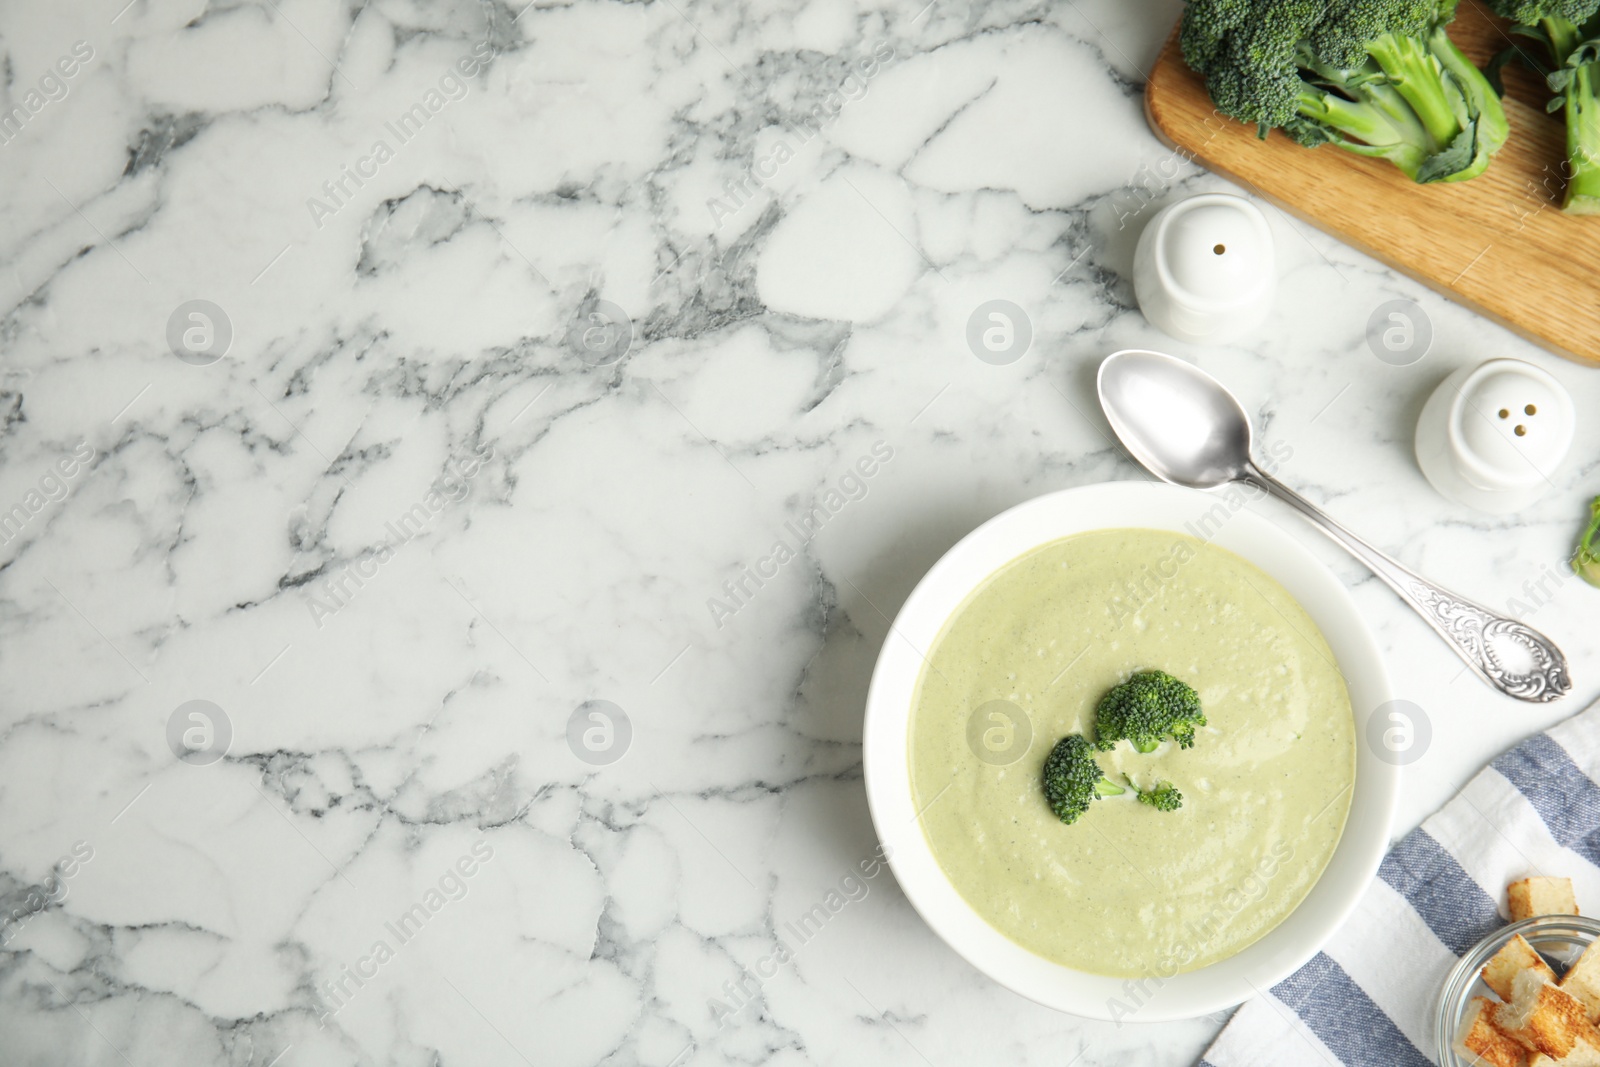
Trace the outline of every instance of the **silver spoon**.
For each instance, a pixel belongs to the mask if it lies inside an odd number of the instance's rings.
[[[1572,687],[1565,656],[1548,638],[1527,626],[1453,594],[1411,572],[1342,526],[1320,509],[1257,467],[1252,459],[1252,432],[1249,418],[1235,397],[1219,382],[1185,361],[1153,351],[1127,350],[1108,356],[1098,371],[1098,391],[1103,409],[1116,434],[1133,457],[1160,479],[1186,487],[1211,491],[1236,481],[1257,487],[1289,504],[1358,559],[1417,611],[1484,681],[1519,700],[1542,702],[1558,699]]]

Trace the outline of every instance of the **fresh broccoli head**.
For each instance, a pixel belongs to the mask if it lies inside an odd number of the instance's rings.
[[[1114,687],[1101,699],[1096,712],[1096,748],[1109,752],[1119,740],[1128,739],[1138,752],[1153,752],[1164,738],[1170,736],[1184,749],[1193,746],[1196,728],[1207,724],[1197,692],[1187,684],[1161,670],[1147,670],[1135,674],[1125,682]]]
[[[1591,503],[1591,519],[1582,537],[1572,561],[1573,570],[1588,583],[1595,586],[1600,586],[1600,546],[1595,543],[1600,531],[1600,496]]]
[[[1548,65],[1540,64],[1519,47],[1508,49],[1501,58],[1511,55],[1527,60],[1544,76],[1555,97],[1549,102],[1550,111],[1565,109],[1569,169],[1563,209],[1571,214],[1600,215],[1600,98],[1596,98],[1600,80],[1600,0],[1490,0],[1495,12],[1517,24],[1513,30],[1542,43]]]
[[[1126,791],[1104,777],[1095,758],[1093,746],[1083,736],[1074,734],[1063,738],[1052,749],[1044,764],[1043,785],[1046,799],[1051,809],[1063,823],[1071,824],[1087,811],[1092,801],[1102,796],[1122,794]]]
[[[1183,799],[1181,792],[1171,783],[1158,780],[1150,789],[1136,790],[1138,801],[1162,811],[1174,811],[1181,807]]]
[[[1185,61],[1203,77],[1219,112],[1256,125],[1261,137],[1277,127],[1304,146],[1332,143],[1359,154],[1387,159],[1417,182],[1466,180],[1480,174],[1510,133],[1500,100],[1486,78],[1449,39],[1445,28],[1455,15],[1456,0],[1289,0],[1268,4],[1250,0],[1187,0],[1179,36]]]

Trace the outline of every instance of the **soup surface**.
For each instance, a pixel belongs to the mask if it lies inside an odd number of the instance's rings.
[[[1113,976],[1169,975],[1205,966],[1242,950],[1284,920],[1313,887],[1337,846],[1349,807],[1356,760],[1354,724],[1346,688],[1331,651],[1310,617],[1280,584],[1250,563],[1225,550],[1174,532],[1119,528],[1080,534],[1041,547],[1000,569],[953,614],[927,657],[912,712],[909,738],[912,784],[923,830],[942,869],[969,905],[1012,940],[1044,957],[1079,970]],[[1074,731],[1093,739],[1094,709],[1102,694],[1137,670],[1164,669],[1197,689],[1208,721],[1189,750],[1166,741],[1152,754],[1137,754],[1126,741],[1097,756],[1104,773],[1118,784],[1172,781],[1185,796],[1181,810],[1163,813],[1124,796],[1101,799],[1071,826],[1057,820],[1040,790],[1043,762],[1056,741]]]

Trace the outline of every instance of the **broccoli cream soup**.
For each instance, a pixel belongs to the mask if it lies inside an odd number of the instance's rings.
[[[1284,588],[1258,568],[1227,551],[1172,532],[1123,528],[1076,535],[1039,548],[1001,568],[952,615],[927,658],[912,712],[909,740],[912,784],[923,830],[940,865],[959,893],[995,928],[1042,957],[1082,971],[1114,976],[1167,975],[1204,966],[1239,952],[1284,920],[1309,892],[1330,859],[1345,824],[1355,772],[1355,737],[1349,698],[1331,652],[1312,620]],[[1096,757],[1104,774],[1119,785],[1172,781],[1183,794],[1182,808],[1165,813],[1125,795],[1099,799],[1070,826],[1054,816],[1042,796],[1041,769],[1054,743],[1071,732],[1094,738],[1094,710],[1102,694],[1137,670],[1162,669],[1197,689],[1207,721],[1188,750],[1166,740],[1154,753],[1138,754],[1126,740]]]

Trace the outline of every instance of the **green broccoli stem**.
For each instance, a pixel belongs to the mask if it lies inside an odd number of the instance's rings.
[[[1102,797],[1125,794],[1126,790],[1122,787],[1117,785],[1108,778],[1102,776],[1096,784],[1095,789],[1096,795]]]
[[[1360,103],[1306,84],[1297,96],[1299,114],[1340,135],[1335,141],[1340,147],[1360,155],[1387,159],[1414,181],[1429,154],[1425,147],[1427,132],[1398,93],[1386,86],[1368,85],[1361,90],[1365,99]]]
[[[1563,91],[1566,117],[1567,151],[1569,170],[1562,209],[1572,215],[1600,215],[1600,102],[1596,98],[1596,88],[1600,81],[1600,63],[1587,63],[1574,67]],[[1566,67],[1573,53],[1584,41],[1584,29],[1566,18],[1553,17],[1542,20],[1541,25],[1550,43],[1554,65],[1558,69]]]
[[[1559,68],[1565,64],[1568,58],[1582,40],[1580,28],[1576,23],[1563,17],[1554,16],[1541,19],[1540,25],[1549,41],[1555,66]]]
[[[1567,89],[1567,146],[1570,169],[1562,210],[1572,214],[1585,215],[1600,215],[1600,103],[1595,94],[1599,64],[1588,64],[1577,69]]]
[[[1333,69],[1302,51],[1298,62],[1340,92],[1331,92],[1303,82],[1296,101],[1298,113],[1336,135],[1333,139],[1343,148],[1358,154],[1387,159],[1413,180],[1462,181],[1481,174],[1510,131],[1500,100],[1484,75],[1463,55],[1440,25],[1424,39],[1384,34],[1367,44],[1368,61],[1352,70]],[[1439,164],[1458,153],[1464,157],[1460,163]]]
[[[1429,37],[1429,48],[1463,93],[1469,112],[1477,115],[1476,127],[1479,153],[1486,168],[1487,158],[1504,145],[1510,134],[1510,127],[1500,97],[1485,74],[1467,58],[1449,37],[1444,27],[1440,24]]]
[[[1573,570],[1589,584],[1600,587],[1600,553],[1594,543],[1596,538],[1600,533],[1600,497],[1596,497],[1591,504],[1591,518],[1572,560]]]
[[[1369,58],[1356,68],[1342,69],[1320,62],[1308,51],[1301,51],[1296,60],[1301,66],[1344,94],[1331,93],[1303,81],[1297,101],[1301,115],[1333,125],[1348,136],[1359,137],[1378,147],[1405,142],[1425,150],[1430,135],[1408,100],[1387,82],[1387,76],[1375,60]]]
[[[1394,87],[1409,104],[1429,136],[1428,153],[1432,154],[1451,144],[1463,128],[1463,120],[1471,121],[1459,92],[1442,74],[1442,63],[1432,49],[1416,38],[1385,33],[1366,43],[1366,49]]]

